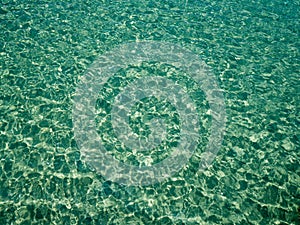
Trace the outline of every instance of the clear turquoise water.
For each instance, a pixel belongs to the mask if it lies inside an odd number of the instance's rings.
[[[0,224],[299,224],[300,189],[299,142],[299,23],[299,1],[235,1],[111,1],[64,1],[59,2],[43,1],[16,1],[2,0],[0,6],[0,190]],[[81,160],[80,151],[74,138],[72,119],[72,98],[81,77],[99,55],[120,44],[137,40],[166,41],[179,44],[199,55],[212,70],[218,79],[220,87],[224,90],[227,120],[223,144],[211,167],[202,173],[196,173],[195,158],[191,158],[189,166],[173,178],[154,185],[137,187],[123,186],[106,180]],[[153,159],[160,160],[164,155]],[[122,159],[122,154],[115,157]]]

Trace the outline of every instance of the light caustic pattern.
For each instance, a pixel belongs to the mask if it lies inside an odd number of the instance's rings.
[[[150,132],[145,139],[130,127],[130,116],[135,105],[144,99],[153,97],[168,102],[175,110],[180,119],[179,143],[173,147],[169,156],[158,162],[151,165],[134,165],[123,162],[110,154],[97,130],[95,119],[97,113],[96,107],[97,100],[105,85],[114,74],[130,65],[140,65],[144,62],[157,62],[170,65],[183,71],[196,83],[204,94],[209,104],[209,109],[211,113],[211,124],[208,142],[199,162],[199,170],[203,170],[211,164],[221,146],[224,132],[226,115],[222,90],[219,88],[217,80],[210,71],[207,65],[199,59],[198,55],[175,44],[163,42],[144,41],[124,44],[100,56],[86,73],[77,88],[74,99],[73,119],[75,138],[80,149],[82,160],[91,166],[106,179],[125,185],[137,185],[144,186],[159,182],[174,175],[186,164],[197,148],[200,136],[199,121],[197,106],[185,90],[175,81],[166,77],[153,74],[149,76],[141,76],[135,79],[127,85],[115,96],[111,105],[110,118],[115,137],[125,146],[135,152],[149,151],[160,146],[166,138],[168,130],[165,125],[165,120],[160,118],[150,118],[147,122]]]

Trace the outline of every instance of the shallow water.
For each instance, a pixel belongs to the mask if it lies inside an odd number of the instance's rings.
[[[300,189],[299,147],[299,2],[295,1],[183,1],[71,1],[59,2],[9,1],[4,0],[0,6],[0,175],[0,224],[299,224]],[[162,74],[180,85],[186,85],[186,91],[197,104],[200,124],[200,144],[187,165],[170,178],[148,186],[131,186],[109,181],[83,160],[81,152],[74,136],[73,99],[79,85],[87,70],[100,55],[125,43],[145,40],[174,43],[197,54],[210,68],[223,92],[226,118],[226,126],[221,146],[211,165],[203,172],[199,172],[198,164],[209,138],[212,123],[209,103],[201,89],[197,89],[184,72],[159,62],[145,62],[119,71],[99,95],[96,122],[99,136],[103,139],[106,147],[115,158],[131,165],[152,164],[168,157],[179,140],[179,115],[171,104],[154,98],[148,98],[139,105],[133,106],[142,114],[150,111],[150,118],[159,116],[165,119],[167,129],[170,133],[166,141],[153,151],[140,154],[128,151],[115,137],[109,119],[110,103],[123,86],[142,75]],[[149,133],[149,126],[138,118],[131,124],[136,133],[146,137]]]

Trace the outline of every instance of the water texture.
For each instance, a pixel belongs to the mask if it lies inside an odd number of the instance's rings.
[[[299,115],[300,65],[299,44],[300,1],[265,0],[253,1],[218,1],[214,0],[194,1],[93,1],[73,0],[61,1],[1,0],[0,8],[0,224],[288,224],[299,224],[300,190]],[[170,178],[158,183],[146,186],[129,186],[109,181],[83,160],[74,136],[72,112],[74,93],[86,71],[99,56],[125,42],[150,41],[175,43],[195,53],[209,66],[216,77],[224,95],[227,121],[222,145],[211,166],[203,172],[197,171],[201,153],[208,142],[211,125],[210,107],[205,95],[182,71],[159,62],[146,62],[120,70],[108,82],[99,96],[96,106],[97,114],[96,122],[99,136],[103,139],[107,150],[118,160],[134,165],[146,165],[155,163],[167,158],[179,141],[180,119],[172,104],[154,97],[145,98],[133,107],[137,115],[148,113],[146,117],[131,117],[130,123],[133,130],[144,138],[148,136],[152,126],[148,123],[154,116],[166,121],[166,137],[154,151],[139,154],[126,148],[118,141],[107,116],[112,110],[110,104],[121,88],[142,75],[146,76],[157,75],[164,76],[184,86],[198,107],[200,138],[198,149],[183,169]]]

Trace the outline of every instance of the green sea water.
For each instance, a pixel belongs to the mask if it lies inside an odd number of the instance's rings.
[[[300,174],[299,91],[300,57],[299,52],[300,2],[279,0],[269,1],[206,0],[200,1],[190,0],[150,1],[140,0],[110,1],[70,0],[64,1],[0,0],[0,224],[196,224],[300,224]],[[170,178],[154,184],[137,186],[123,185],[109,180],[96,171],[82,159],[82,154],[74,136],[73,100],[76,90],[87,70],[100,55],[125,43],[148,41],[174,43],[197,54],[211,69],[223,91],[226,117],[226,126],[221,146],[211,165],[202,172],[197,172],[198,154],[207,145],[212,118],[206,114],[210,107],[204,93],[183,73],[159,62],[144,62],[119,71],[109,80],[101,93],[95,108],[104,108],[95,120],[99,135],[105,142],[106,148],[116,159],[134,165],[157,163],[170,155],[174,146],[179,142],[180,118],[173,105],[155,98],[148,98],[133,107],[135,111],[153,117],[159,116],[167,122],[168,140],[152,152],[136,155],[124,147],[115,137],[109,120],[110,102],[121,88],[142,75],[164,74],[180,85],[186,85],[187,92],[197,104],[201,126],[201,140],[197,150],[184,168]],[[150,131],[142,119],[130,120],[134,132],[146,137]]]

